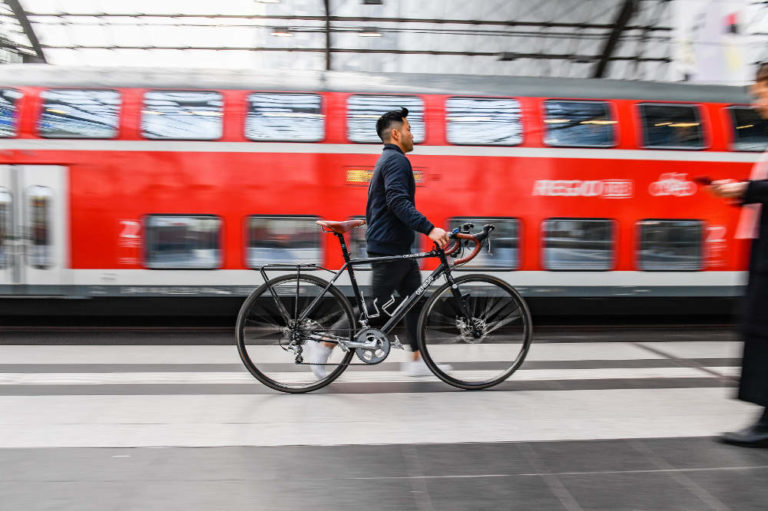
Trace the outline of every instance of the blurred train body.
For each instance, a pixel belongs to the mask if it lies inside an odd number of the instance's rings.
[[[640,299],[664,299],[673,304],[715,302],[740,295],[749,245],[733,238],[740,210],[711,197],[692,178],[699,177],[745,179],[765,146],[764,123],[752,112],[744,88],[612,81],[500,77],[325,73],[271,73],[81,69],[5,65],[0,87],[0,297],[7,313],[24,314],[28,297],[60,304],[72,298],[109,300],[179,299],[176,306],[202,298],[227,299],[233,305],[262,281],[255,268],[270,262],[318,262],[334,270],[344,262],[334,238],[320,233],[313,222],[319,219],[342,220],[364,215],[368,180],[382,147],[375,137],[375,120],[382,111],[408,106],[417,145],[409,157],[417,174],[417,208],[446,229],[467,221],[497,225],[490,251],[464,270],[497,274],[531,299],[583,299],[635,309]],[[364,251],[363,231],[349,239],[354,255]],[[418,249],[429,249],[428,240],[421,235]],[[422,267],[429,272],[437,262],[429,260]],[[370,272],[360,271],[363,284]]]

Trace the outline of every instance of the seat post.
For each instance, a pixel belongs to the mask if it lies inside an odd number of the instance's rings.
[[[340,243],[341,248],[344,259],[347,264],[350,260],[350,257],[343,234],[335,233],[334,234],[338,239]]]
[[[350,279],[350,281],[357,304],[364,312],[366,318],[368,314],[367,309],[365,305],[363,296],[357,283],[353,266],[350,264],[350,255],[345,242],[343,234],[334,233],[339,240],[345,262],[348,264],[347,269]]]

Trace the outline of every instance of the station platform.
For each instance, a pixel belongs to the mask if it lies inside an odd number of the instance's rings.
[[[269,390],[253,379],[241,365],[234,344],[222,344],[231,332],[207,332],[208,343],[167,332],[148,330],[83,332],[49,329],[34,332],[4,332],[0,357],[0,508],[15,510],[220,510],[224,509],[401,510],[764,510],[768,501],[768,450],[725,446],[714,441],[719,432],[740,428],[756,416],[758,408],[733,399],[741,347],[731,329],[658,327],[653,329],[553,330],[538,333],[524,367],[498,388],[477,392],[458,391],[430,377],[413,379],[400,375],[396,361],[349,371],[326,389],[306,395],[285,395]]]

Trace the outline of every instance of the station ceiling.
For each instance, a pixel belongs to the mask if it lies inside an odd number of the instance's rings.
[[[627,79],[666,80],[669,70],[672,34],[670,0],[426,0],[418,2],[403,0],[221,0],[217,2],[194,2],[179,0],[0,0],[0,46],[7,61],[45,62],[60,65],[273,69],[296,69],[352,71],[454,73],[488,75],[595,77]]]

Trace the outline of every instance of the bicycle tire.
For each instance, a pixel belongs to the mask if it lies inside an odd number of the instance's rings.
[[[463,275],[454,279],[459,293],[479,330],[485,332],[481,338],[473,337],[449,282],[444,284],[429,297],[422,310],[418,325],[418,342],[423,359],[432,372],[443,381],[455,387],[467,390],[479,390],[495,386],[509,378],[524,362],[532,340],[533,328],[530,312],[524,300],[514,288],[502,280],[488,275]]]
[[[304,293],[296,300],[297,274],[279,276],[262,285],[251,293],[240,308],[236,325],[236,336],[239,355],[248,371],[259,381],[272,389],[289,393],[304,393],[323,388],[338,378],[348,366],[354,351],[343,352],[338,348],[333,349],[331,356],[336,359],[332,364],[333,369],[323,378],[311,377],[312,370],[309,365],[295,364],[295,354],[284,347],[287,343],[285,337],[290,330],[288,324],[278,308],[268,286],[272,287],[292,320],[328,286],[328,282],[316,276],[301,274],[297,287]],[[328,332],[328,325],[321,325],[317,319],[322,319],[331,326],[343,320],[347,322],[350,340],[353,334],[354,322],[352,307],[346,297],[335,286],[330,286],[324,296],[334,301],[321,304],[312,311],[307,324],[313,321],[319,326],[313,328]],[[303,351],[306,343],[318,341],[306,340],[300,341]],[[275,350],[268,353],[264,346],[274,346]],[[267,343],[254,342],[263,338]],[[333,308],[338,308],[338,314],[334,313]],[[305,307],[300,311],[299,303]],[[327,319],[320,314],[328,315]],[[257,355],[256,361],[252,355]]]

